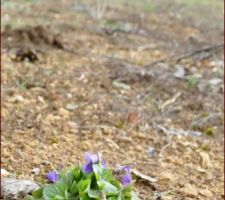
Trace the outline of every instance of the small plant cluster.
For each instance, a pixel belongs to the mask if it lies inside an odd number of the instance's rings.
[[[139,199],[136,194],[132,190],[132,186],[133,182],[131,174],[131,170],[129,166],[124,166],[119,168],[120,174],[116,178],[111,171],[108,167],[107,169],[106,163],[102,160],[100,155],[96,154],[86,153],[86,163],[82,166],[77,167],[73,168],[69,168],[61,172],[56,171],[52,171],[46,174],[46,177],[50,183],[43,185],[39,190],[35,191],[30,195],[26,196],[24,200],[137,200]]]

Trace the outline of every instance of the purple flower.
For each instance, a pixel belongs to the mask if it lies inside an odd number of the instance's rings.
[[[121,180],[121,184],[122,182],[123,187],[127,187],[126,186],[131,184],[132,183],[132,179],[131,170],[130,166],[123,166],[119,168],[121,169],[120,170],[125,172],[126,173],[122,176]]]
[[[93,172],[93,164],[95,164],[99,163],[99,158],[97,154],[92,154],[88,152],[86,152],[85,155],[86,162],[83,167],[83,171],[87,174],[89,174]],[[102,164],[104,168],[106,168],[106,164],[103,160],[102,163]]]
[[[59,177],[59,173],[56,171],[51,171],[46,174],[46,179],[47,177],[48,181],[54,183],[58,181]]]
[[[126,186],[131,184],[132,182],[132,177],[130,173],[126,173],[126,174],[122,176],[121,182],[124,187],[126,187]]]
[[[131,169],[131,167],[127,165],[126,166],[122,166],[118,168],[122,171],[126,171],[124,172],[130,173]]]
[[[102,161],[102,166],[105,168],[107,168],[107,165],[105,161]]]

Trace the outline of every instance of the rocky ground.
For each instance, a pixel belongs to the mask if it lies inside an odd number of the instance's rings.
[[[223,54],[224,34],[223,21],[224,7],[222,1],[174,1],[152,1],[144,3],[129,1],[129,3],[113,2],[109,3],[104,13],[98,10],[88,1],[59,0],[13,1],[2,1],[2,28],[1,32],[2,42],[2,88],[1,92],[2,136],[2,167],[16,177],[43,182],[46,171],[84,162],[84,151],[101,152],[110,167],[114,168],[118,165],[128,164],[142,173],[158,179],[153,185],[140,180],[135,183],[135,189],[141,198],[146,200],[157,199],[194,199],[215,200],[224,199],[224,108],[223,104],[224,86],[224,58]],[[34,173],[35,167],[41,171]]]

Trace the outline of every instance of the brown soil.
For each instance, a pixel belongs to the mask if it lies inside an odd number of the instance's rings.
[[[145,12],[141,16],[138,9],[123,4],[109,7],[103,19],[98,20],[91,18],[88,12],[78,12],[73,0],[69,1],[42,1],[38,3],[24,2],[21,8],[23,12],[16,9],[17,2],[14,9],[4,4],[3,19],[8,19],[9,26],[4,27],[1,34],[2,40],[2,167],[19,177],[43,182],[45,173],[62,165],[67,166],[82,163],[85,151],[101,152],[110,167],[114,168],[118,165],[129,164],[144,174],[157,178],[155,192],[149,184],[139,181],[134,186],[142,199],[174,199],[224,199],[223,178],[224,148],[223,125],[223,93],[223,50],[203,52],[194,57],[189,57],[179,62],[168,58],[201,48],[206,45],[223,44],[222,30],[213,30],[203,25],[196,26],[188,20],[181,20],[168,17],[168,13],[157,11]],[[168,131],[174,128],[185,131],[189,130],[201,132],[201,136],[182,136],[180,131],[175,131],[179,136],[169,136]],[[175,78],[174,74],[179,66],[185,70],[186,76],[201,74],[200,79]],[[32,174],[31,170],[37,167],[42,170],[38,176]],[[221,83],[214,85],[209,84],[212,79],[221,79]],[[14,19],[22,21],[19,27],[13,27]],[[151,157],[149,149],[154,148],[155,154]],[[148,65],[162,59],[163,61]],[[157,194],[162,197],[156,198]]]

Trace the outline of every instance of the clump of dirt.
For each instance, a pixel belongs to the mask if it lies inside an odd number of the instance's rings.
[[[36,52],[32,51],[32,50],[28,48],[26,49],[17,49],[14,55],[11,56],[13,57],[11,57],[13,61],[19,62],[21,61],[28,60],[30,62],[34,62],[38,60],[38,56],[37,56]]]
[[[31,27],[33,26],[27,26],[15,29],[12,29],[11,26],[7,26],[3,32],[1,33],[2,41],[2,47],[10,50],[11,49],[20,49],[20,51],[23,51],[23,49],[34,49],[37,51],[43,51],[43,49],[48,49],[53,48],[62,49],[64,48],[61,41],[60,42],[59,35],[58,35],[54,33],[50,30],[50,27],[38,25],[38,26]]]

